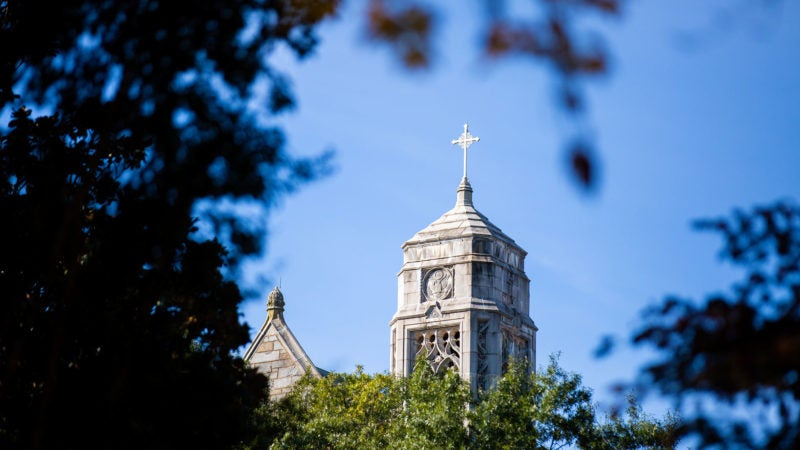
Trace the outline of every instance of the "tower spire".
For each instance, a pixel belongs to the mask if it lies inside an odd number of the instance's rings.
[[[473,206],[472,197],[473,191],[469,182],[465,176],[461,181],[458,187],[457,192],[457,197],[456,206]]]

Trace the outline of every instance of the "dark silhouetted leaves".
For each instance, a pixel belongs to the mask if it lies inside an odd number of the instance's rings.
[[[701,407],[693,410],[693,416],[688,417],[683,432],[697,434],[706,446],[723,442],[728,446],[785,449],[800,447],[800,302],[800,207],[789,202],[737,212],[729,219],[705,220],[696,222],[697,229],[720,232],[725,243],[721,254],[722,258],[743,269],[745,275],[726,294],[710,296],[700,303],[673,297],[645,312],[643,328],[632,337],[635,344],[654,346],[662,356],[645,367],[638,382],[643,389],[653,388],[683,402],[702,396],[715,399],[717,411]],[[744,408],[752,413],[746,419],[723,408],[724,404],[740,413]]]
[[[614,337],[609,335],[607,335],[602,337],[601,341],[597,348],[594,351],[594,356],[599,358],[604,357],[610,354],[613,350],[616,344]]]
[[[596,187],[598,182],[597,177],[597,165],[592,156],[590,148],[584,142],[578,142],[570,148],[568,157],[569,171],[573,178],[584,192],[592,192]]]
[[[0,0],[0,111],[12,116],[0,139],[0,448],[224,448],[249,437],[249,414],[264,396],[265,381],[233,353],[248,341],[248,330],[239,318],[240,289],[222,273],[234,273],[240,258],[262,251],[265,225],[240,209],[266,214],[272,200],[314,177],[323,169],[315,159],[297,160],[284,153],[281,130],[259,125],[247,103],[255,83],[265,79],[271,86],[270,103],[260,113],[278,112],[292,106],[289,84],[265,62],[276,46],[287,46],[302,58],[315,47],[314,26],[337,9],[338,1],[182,0],[113,1],[101,0]]]

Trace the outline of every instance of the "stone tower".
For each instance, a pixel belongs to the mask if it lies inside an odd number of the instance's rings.
[[[526,359],[535,365],[537,328],[530,316],[529,280],[524,271],[525,251],[473,207],[473,191],[465,175],[458,188],[456,206],[402,245],[404,261],[398,276],[398,308],[390,323],[391,343],[390,371],[403,377],[411,373],[416,357],[424,357],[434,371],[451,368],[471,383],[472,389],[486,389],[503,373],[510,358]]]

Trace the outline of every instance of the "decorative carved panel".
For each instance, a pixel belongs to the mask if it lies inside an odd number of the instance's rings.
[[[435,267],[423,271],[422,284],[422,302],[429,301],[435,302],[447,299],[452,298],[453,294],[453,285],[454,277],[452,267]]]

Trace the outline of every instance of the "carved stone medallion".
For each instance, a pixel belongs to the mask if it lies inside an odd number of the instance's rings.
[[[440,267],[429,270],[425,275],[423,281],[423,292],[426,300],[431,301],[437,301],[447,299],[452,297],[453,289],[453,276],[451,268],[444,267]]]

